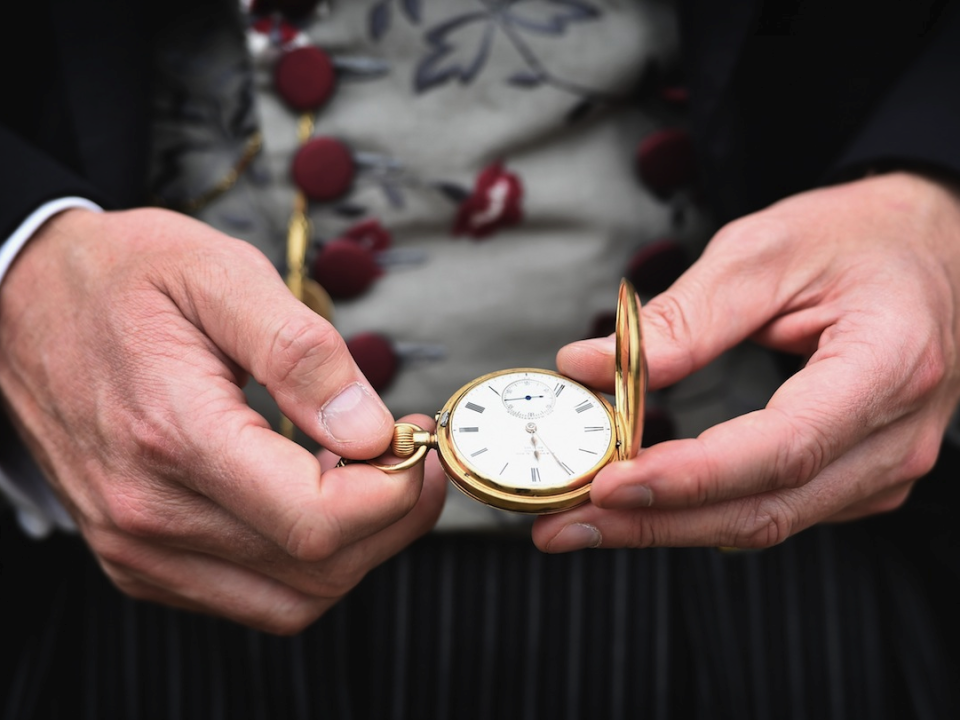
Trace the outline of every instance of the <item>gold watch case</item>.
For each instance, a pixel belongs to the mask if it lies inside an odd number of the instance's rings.
[[[402,460],[394,465],[372,465],[384,471],[397,472],[420,462],[428,449],[435,448],[445,472],[455,486],[471,498],[502,510],[531,514],[545,514],[559,512],[587,502],[592,480],[601,469],[612,461],[634,458],[640,449],[647,377],[640,320],[640,305],[635,290],[626,279],[620,283],[616,325],[615,372],[615,406],[602,395],[571,379],[553,371],[529,368],[516,368],[494,372],[475,379],[461,387],[436,415],[437,429],[433,434],[409,423],[397,423],[392,452]],[[470,458],[487,452],[487,446],[471,452],[460,447],[455,436],[458,415],[472,410],[482,414],[486,409],[467,399],[479,389],[487,386],[500,396],[495,386],[499,381],[501,390],[523,383],[544,388],[544,394],[513,398],[518,401],[545,398],[539,402],[550,404],[539,413],[509,410],[507,397],[497,397],[493,404],[502,403],[508,413],[522,419],[532,419],[524,426],[514,420],[508,421],[515,438],[519,427],[531,434],[533,447],[526,450],[537,462],[529,471],[539,480],[540,452],[553,458],[556,464],[547,464],[562,478],[545,484],[506,482],[494,472],[486,471]],[[565,398],[567,418],[552,420],[570,428],[565,439],[576,433],[576,428],[602,430],[589,453],[596,456],[595,460],[578,458],[575,471],[537,439],[538,427],[532,420],[553,413],[553,404],[566,387],[574,388]],[[583,417],[604,417],[606,425],[583,427],[579,415],[581,406],[587,406],[591,414]],[[571,411],[566,399],[572,395],[585,399]],[[496,420],[489,434],[491,441],[497,437]],[[459,427],[463,430],[479,431],[479,427]],[[565,476],[555,469],[557,464],[566,472]],[[551,395],[549,383],[557,383]]]

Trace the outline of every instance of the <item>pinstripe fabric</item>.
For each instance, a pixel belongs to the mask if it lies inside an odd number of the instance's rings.
[[[275,638],[215,620],[131,601],[115,592],[86,554],[63,539],[44,556],[45,545],[12,540],[7,522],[3,537],[5,572],[11,548],[41,563],[67,557],[57,589],[32,601],[36,616],[8,625],[2,718],[136,719],[305,718],[711,718],[891,718],[944,718],[958,673],[956,650],[937,614],[958,596],[939,596],[919,556],[888,541],[905,529],[897,520],[880,522],[816,528],[764,553],[723,554],[713,550],[588,551],[565,556],[542,556],[525,537],[432,536],[370,574],[351,596],[298,638]],[[4,593],[22,613],[28,602],[5,582]]]

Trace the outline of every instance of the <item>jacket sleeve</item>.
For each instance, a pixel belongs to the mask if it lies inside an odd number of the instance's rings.
[[[878,102],[859,131],[845,149],[834,168],[834,174],[840,177],[855,177],[870,169],[879,170],[902,168],[941,172],[960,181],[960,94],[957,89],[960,78],[960,13],[954,7],[924,50],[902,74]]]
[[[0,157],[4,158],[0,172],[0,242],[5,241],[33,211],[48,201],[63,197],[74,196],[87,198],[99,204],[104,204],[104,198],[90,183],[4,127],[0,125]]]

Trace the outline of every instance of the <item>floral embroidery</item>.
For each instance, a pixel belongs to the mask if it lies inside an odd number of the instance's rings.
[[[500,34],[514,47],[523,65],[505,79],[511,85],[528,89],[549,86],[595,101],[616,99],[603,92],[581,86],[553,74],[539,58],[524,37],[529,34],[558,37],[565,35],[569,25],[598,19],[602,12],[587,0],[477,0],[478,9],[456,15],[428,29],[424,37],[429,50],[416,67],[413,86],[420,94],[457,80],[462,86],[473,82],[485,67],[495,38]],[[379,41],[390,29],[393,0],[382,0],[371,9],[368,22],[371,38]],[[422,16],[420,0],[398,0],[411,24],[419,25]]]
[[[507,171],[501,162],[497,161],[483,170],[478,176],[473,193],[461,202],[454,224],[453,231],[454,236],[466,235],[476,239],[488,237],[500,229],[519,224],[523,216],[521,204],[523,193],[522,185],[518,176]]]
[[[388,31],[391,25],[394,0],[381,0],[371,8],[368,20],[370,36],[375,40],[381,39]],[[421,17],[421,0],[398,0],[401,10],[410,22],[414,24],[419,24]]]

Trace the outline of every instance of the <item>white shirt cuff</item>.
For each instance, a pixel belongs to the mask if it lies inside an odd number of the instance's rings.
[[[73,208],[83,208],[95,211],[102,212],[102,208],[98,205],[87,199],[79,197],[65,197],[46,202],[28,216],[0,248],[0,283],[2,281],[17,255],[37,230],[48,220],[55,215],[65,210]]]
[[[55,528],[67,531],[76,531],[76,526],[51,489],[30,455],[21,443],[15,440],[7,443],[0,454],[0,491],[15,508],[19,524],[28,535],[37,538],[46,536]],[[89,200],[79,197],[64,197],[45,203],[28,216],[0,248],[0,283],[2,281],[17,255],[42,225],[53,216],[68,209],[81,208],[102,212],[102,208]]]

